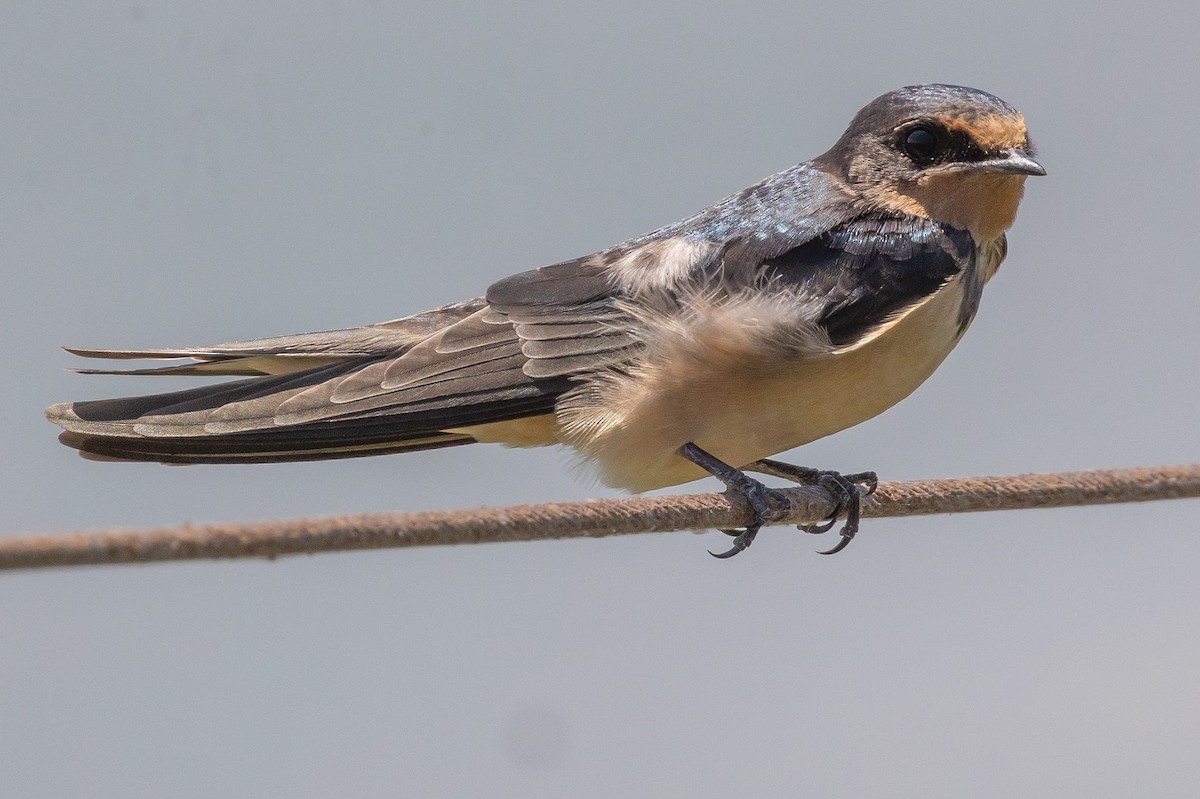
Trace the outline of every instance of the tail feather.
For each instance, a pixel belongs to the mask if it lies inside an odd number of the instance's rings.
[[[255,356],[332,357],[379,356],[404,350],[425,339],[434,333],[471,315],[486,306],[482,298],[465,302],[453,303],[410,316],[385,322],[352,328],[270,337],[198,347],[138,349],[63,347],[68,352],[87,358],[118,360],[153,359],[192,359],[207,361]]]
[[[100,375],[147,376],[199,376],[203,377],[226,376],[265,376],[291,373],[341,362],[344,358],[306,356],[270,355],[196,361],[169,366],[125,369],[109,368],[72,368],[68,370],[77,374]]]
[[[178,463],[250,463],[352,457],[472,443],[477,428],[488,428],[482,437],[496,441],[493,425],[553,413],[557,399],[575,385],[570,375],[530,376],[521,342],[511,324],[479,322],[482,300],[472,300],[383,324],[326,333],[305,334],[201,348],[142,350],[70,349],[83,356],[121,360],[148,358],[191,359],[191,363],[148,369],[87,371],[166,375],[231,375],[242,379],[167,393],[58,404],[46,409],[47,418],[64,429],[59,440],[90,458]],[[444,330],[461,325],[463,331],[445,353],[437,350]]]
[[[47,419],[64,428],[59,440],[89,458],[170,463],[264,463],[353,457],[420,450],[475,442],[473,437],[456,429],[548,414],[567,385],[531,384],[435,396],[407,397],[387,407],[346,405],[341,415],[294,424],[277,424],[273,416],[283,402],[310,387],[362,366],[362,359],[289,375],[254,378],[161,394],[56,404],[46,410]],[[239,423],[221,412],[239,405],[247,416]]]
[[[542,397],[484,402],[471,406],[445,410],[440,414],[418,409],[384,415],[378,413],[228,434],[144,435],[136,419],[123,418],[100,421],[93,412],[98,404],[107,415],[123,401],[155,399],[146,397],[51,406],[46,416],[66,429],[59,436],[61,443],[79,450],[85,456],[109,460],[154,461],[166,463],[261,463],[356,457],[437,448],[476,442],[472,436],[462,432],[452,432],[447,429],[482,425],[546,414],[554,403]]]
[[[460,434],[443,433],[405,440],[361,438],[357,441],[339,440],[336,446],[315,444],[304,446],[297,442],[230,441],[222,438],[194,439],[155,439],[135,437],[101,436],[65,431],[59,435],[60,442],[79,451],[82,457],[91,460],[135,462],[155,462],[169,464],[200,464],[271,463],[337,459],[417,451],[473,443],[474,438]]]

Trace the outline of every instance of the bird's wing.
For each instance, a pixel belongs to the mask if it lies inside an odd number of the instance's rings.
[[[211,348],[130,352],[88,351],[92,354],[139,357],[147,354],[208,359],[232,371],[248,358],[310,358],[309,369],[165,394],[53,405],[47,417],[67,430],[63,442],[100,456],[181,462],[263,461],[345,456],[411,448],[469,441],[470,437],[446,432],[552,412],[557,398],[573,387],[572,378],[628,359],[637,344],[620,304],[626,292],[609,277],[602,255],[547,267],[500,281],[489,292],[488,299],[438,310],[435,321],[405,321],[342,332],[327,342],[321,333]]]
[[[773,290],[791,292],[802,300],[812,321],[825,331],[834,347],[849,347],[866,340],[908,310],[934,295],[952,278],[963,272],[974,278],[975,247],[969,233],[919,218],[869,215],[853,219],[820,236],[761,261],[756,267],[760,280]],[[965,327],[974,311],[973,306],[964,310],[960,325]],[[977,301],[979,285],[965,293],[969,301]]]
[[[508,277],[488,288],[486,306],[394,357],[377,360],[339,379],[322,382],[280,404],[274,415],[276,424],[299,424],[351,414],[397,414],[419,407],[473,407],[480,404],[541,400],[540,412],[552,411],[555,399],[572,386],[572,379],[629,359],[638,342],[621,302],[626,295],[607,272],[603,256],[591,256]],[[441,422],[443,428],[480,423],[476,419],[459,424]],[[229,422],[238,409],[227,409],[219,415]],[[503,412],[494,421],[512,418]]]

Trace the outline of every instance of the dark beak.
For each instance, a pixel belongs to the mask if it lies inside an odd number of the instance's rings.
[[[1043,176],[1047,174],[1045,169],[1034,158],[1021,148],[1010,148],[999,152],[996,156],[985,160],[971,163],[970,166],[976,169],[1007,174],[1034,176]]]

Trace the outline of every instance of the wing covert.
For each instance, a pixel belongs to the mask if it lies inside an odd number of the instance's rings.
[[[869,216],[855,219],[761,264],[763,279],[818,301],[820,310],[816,321],[827,330],[834,345],[852,344],[909,307],[930,296],[965,269],[973,272],[975,247],[969,233],[915,217],[904,218]]]

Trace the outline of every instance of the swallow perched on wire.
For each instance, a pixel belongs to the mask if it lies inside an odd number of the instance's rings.
[[[712,475],[746,499],[755,515],[722,558],[748,547],[762,524],[779,519],[782,498],[746,471],[826,486],[839,500],[828,522],[801,529],[824,532],[844,514],[838,552],[858,530],[860,498],[876,486],[873,472],[848,475],[780,463],[766,458],[870,419],[911,393],[938,367],[973,320],[983,289],[1006,254],[1005,230],[1013,223],[1027,176],[1043,175],[1021,115],[1003,100],[973,88],[927,84],[889,92],[863,108],[831,150],[749,187],[688,218],[591,255],[508,277],[490,286],[484,297],[365,327],[195,348],[147,350],[69,349],[87,357],[189,359],[189,363],[120,373],[242,376],[248,379],[165,394],[53,405],[46,416],[65,429],[59,439],[91,458],[179,463],[247,463],[364,456],[483,442],[525,446],[565,443],[594,463],[606,484],[639,492]]]

